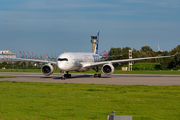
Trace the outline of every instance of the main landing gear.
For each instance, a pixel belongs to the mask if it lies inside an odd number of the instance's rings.
[[[94,74],[95,79],[96,78],[101,78],[101,74],[99,74],[99,67],[95,67],[97,68],[92,68],[98,73]]]
[[[68,71],[64,71],[62,75],[62,78],[60,79],[65,80],[67,78],[71,78],[71,74],[67,74],[70,73]]]

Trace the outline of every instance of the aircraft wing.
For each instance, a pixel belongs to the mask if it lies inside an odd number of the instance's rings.
[[[83,67],[88,67],[103,66],[105,64],[109,64],[120,63],[134,61],[144,60],[149,59],[164,58],[171,57],[175,56],[178,52],[176,52],[176,54],[169,56],[164,56],[150,57],[141,58],[127,59],[119,60],[107,61],[99,62],[89,63],[83,64]]]
[[[14,58],[2,57],[4,58],[13,60],[22,61],[34,62],[47,63],[56,64],[56,62],[54,61],[41,60],[33,59],[28,59],[18,58]]]

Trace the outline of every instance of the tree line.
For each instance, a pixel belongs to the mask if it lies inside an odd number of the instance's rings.
[[[142,46],[140,50],[132,49],[132,57],[135,58],[148,57],[163,56],[167,56],[175,54],[178,51],[180,51],[180,45],[178,45],[178,46],[170,51],[165,51],[161,52],[161,51],[156,52],[152,50],[153,49],[148,46]],[[174,57],[164,58],[158,59],[154,59],[146,60],[136,61],[133,63],[146,63],[144,62],[153,63],[160,63],[160,65],[155,67],[165,69],[180,69],[180,53],[179,53]],[[26,68],[35,69],[39,69],[41,68],[43,64],[41,65],[39,65],[35,62],[22,62],[8,63],[4,61],[5,62],[0,63],[0,68],[21,68],[28,69]],[[108,55],[108,56],[119,55],[121,56],[119,56],[107,58],[107,60],[111,60],[128,59],[129,57],[129,49],[131,49],[130,47],[116,48],[114,48],[112,47],[109,52]],[[123,65],[127,65],[129,63],[122,63],[121,66]],[[120,64],[116,64],[115,67],[120,66]]]
[[[0,63],[0,69],[4,69],[2,68],[9,69],[41,69],[41,67],[46,63],[40,64],[39,64],[36,62],[24,62],[26,61],[19,62],[19,61],[12,63],[14,62],[8,62],[8,64],[5,60],[4,62]],[[56,65],[51,65],[55,68],[53,69],[56,69]]]
[[[0,68],[4,68],[9,69],[7,68],[13,69],[11,68],[18,69],[28,69],[26,68],[33,69],[38,69],[39,68],[40,69],[42,65],[39,65],[35,62],[23,62],[25,61],[21,62],[18,62],[18,61],[14,63],[10,62],[7,63],[5,60],[4,62],[0,63]]]
[[[170,51],[165,51],[161,52],[161,51],[156,52],[152,50],[153,49],[148,46],[144,46],[140,48],[142,49],[138,50],[137,50],[133,48],[132,51],[133,51],[132,53],[132,57],[135,58],[148,57],[165,56],[173,55],[178,51],[180,51],[180,45],[178,45],[178,46]],[[155,62],[160,63],[160,66],[155,66],[163,69],[180,69],[180,53],[179,53],[174,57],[164,58],[159,59],[155,59],[145,60],[137,61],[133,62],[136,63],[153,62],[153,63]],[[129,49],[131,49],[130,47],[116,48],[114,48],[112,47],[109,52],[108,55],[108,56],[119,55],[121,56],[119,56],[108,58],[106,59],[108,60],[114,60],[125,59],[129,59]],[[126,65],[129,63],[123,63],[120,65]],[[119,66],[119,64],[114,65],[117,66]]]

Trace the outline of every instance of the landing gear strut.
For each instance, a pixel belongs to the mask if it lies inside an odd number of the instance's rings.
[[[63,71],[62,78],[62,80],[65,80],[67,78],[71,78],[71,74],[67,74],[70,72],[68,71]]]
[[[98,73],[94,74],[95,79],[96,78],[101,78],[101,74],[99,74],[99,67],[95,67],[97,68],[92,68]]]

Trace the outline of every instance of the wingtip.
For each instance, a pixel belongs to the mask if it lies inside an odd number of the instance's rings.
[[[179,50],[177,50],[177,52],[173,55],[171,56],[176,56],[178,54]]]

